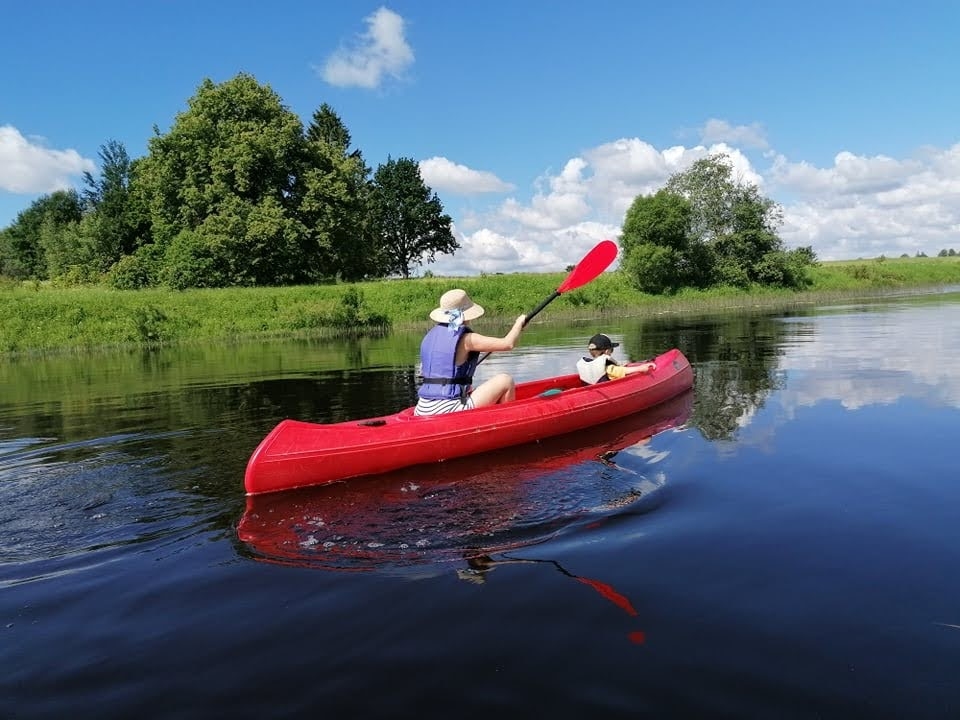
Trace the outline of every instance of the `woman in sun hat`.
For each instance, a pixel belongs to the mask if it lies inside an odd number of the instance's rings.
[[[436,323],[426,334],[422,342],[420,351],[422,382],[418,392],[419,399],[415,411],[415,415],[432,415],[460,411],[515,400],[515,384],[512,377],[505,373],[497,374],[475,388],[472,387],[473,376],[481,353],[513,350],[523,328],[526,316],[520,314],[508,333],[499,339],[474,332],[467,323],[484,315],[484,309],[473,301],[463,289],[452,289],[442,294],[439,304],[428,316]]]

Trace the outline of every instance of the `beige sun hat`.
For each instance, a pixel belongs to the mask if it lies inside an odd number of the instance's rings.
[[[484,308],[473,302],[467,293],[461,289],[453,289],[444,293],[440,299],[439,307],[430,312],[429,318],[438,323],[446,323],[450,321],[450,312],[454,310],[460,310],[465,321],[469,321],[478,318],[484,314]]]

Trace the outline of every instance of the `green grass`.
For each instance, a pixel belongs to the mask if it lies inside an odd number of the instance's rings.
[[[0,283],[0,354],[7,354],[232,340],[277,336],[326,336],[353,332],[372,333],[391,327],[400,329],[422,327],[441,294],[452,287],[462,287],[487,310],[487,328],[494,333],[500,323],[506,328],[516,315],[530,310],[562,283],[567,273],[517,274],[460,278],[427,278],[338,285],[177,291],[157,289],[124,292],[99,286],[64,288],[35,283]],[[668,297],[646,295],[635,290],[620,272],[606,273],[580,289],[564,294],[540,314],[537,321],[601,316],[613,312],[630,315],[714,311],[761,306],[785,307],[829,301],[842,297],[873,295],[895,289],[960,284],[960,258],[879,259],[822,263],[812,271],[813,285],[805,292],[720,288],[703,291],[686,290]]]

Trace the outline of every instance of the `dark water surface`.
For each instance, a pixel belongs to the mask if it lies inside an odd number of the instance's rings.
[[[525,717],[960,718],[960,491],[955,444],[960,440],[960,295],[943,294],[823,308],[787,315],[637,318],[531,327],[520,350],[484,362],[480,374],[507,370],[522,380],[570,371],[587,337],[602,329],[621,341],[620,356],[638,360],[678,346],[697,372],[694,392],[623,423],[534,447],[247,502],[241,487],[245,462],[261,438],[285,416],[325,422],[390,413],[413,402],[417,335],[344,343],[282,342],[0,362],[0,718],[490,717],[495,711]]]

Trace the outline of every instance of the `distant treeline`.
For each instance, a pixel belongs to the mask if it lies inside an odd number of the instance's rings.
[[[122,143],[111,140],[101,146],[99,174],[84,173],[84,189],[53,192],[35,201],[0,233],[0,279],[46,281],[60,286],[105,284],[117,289],[170,288],[174,289],[304,285],[410,276],[413,270],[459,248],[440,199],[424,182],[414,159],[390,157],[372,172],[342,120],[327,103],[316,109],[308,126],[283,105],[276,93],[245,73],[218,85],[205,79],[166,134],[156,129],[144,157],[131,159]],[[817,259],[812,247],[787,249],[777,233],[783,219],[783,208],[736,175],[730,158],[722,154],[705,157],[670,178],[661,191],[636,197],[625,215],[619,238],[623,274],[637,290],[649,294],[674,294],[685,288],[809,288]],[[940,251],[940,256],[955,256],[953,249]]]
[[[110,140],[101,147],[99,175],[85,174],[83,191],[67,190],[45,195],[19,214],[12,225],[0,231],[0,276],[16,280],[51,280],[67,285],[105,282],[121,290],[163,285],[173,288],[304,284],[340,279],[350,281],[396,275],[408,277],[412,268],[459,247],[439,198],[424,183],[415,160],[390,158],[371,173],[340,117],[326,104],[321,105],[306,128],[273,91],[245,73],[219,85],[206,79],[165,135],[155,128],[146,157],[131,159],[122,143]]]

